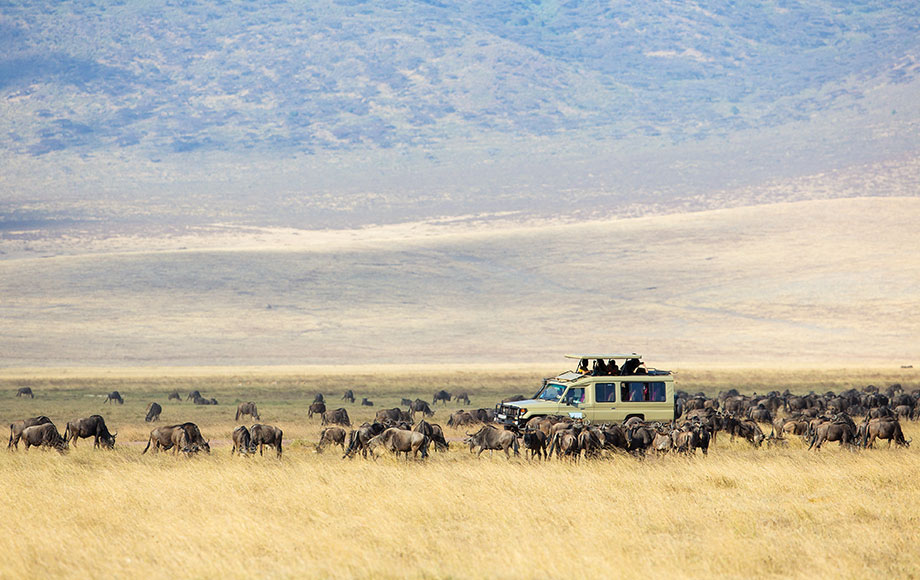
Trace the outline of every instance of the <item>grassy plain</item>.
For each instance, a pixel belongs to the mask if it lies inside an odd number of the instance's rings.
[[[125,372],[4,371],[0,377],[0,419],[4,421],[44,413],[61,426],[69,419],[99,411],[120,435],[114,452],[94,451],[88,439],[65,455],[39,451],[0,453],[0,577],[162,578],[189,577],[465,577],[789,577],[919,576],[920,554],[914,549],[920,516],[910,508],[920,501],[920,457],[915,450],[878,449],[853,453],[831,446],[815,454],[793,439],[786,448],[755,449],[721,438],[708,457],[635,458],[615,456],[599,461],[537,463],[498,456],[477,460],[457,444],[423,463],[393,459],[342,461],[340,452],[313,453],[320,422],[306,420],[306,407],[315,392],[323,392],[333,407],[346,387],[377,402],[373,410],[345,404],[356,423],[405,396],[429,398],[436,388],[470,389],[474,407],[491,405],[498,397],[530,390],[545,373],[540,370],[427,369],[398,369],[223,370],[153,369]],[[682,389],[714,393],[722,388],[819,390],[901,383],[907,390],[920,386],[915,370],[821,370],[811,374],[743,369],[724,371],[689,369],[678,371]],[[150,425],[143,423],[143,408],[150,399],[164,405],[163,423],[194,420],[215,444],[212,454],[187,459],[166,454],[140,455]],[[231,458],[227,444],[237,400],[256,400],[265,422],[280,425],[290,441],[280,462],[273,457]],[[222,402],[214,408],[164,401],[170,390],[198,389]],[[125,396],[125,406],[103,405],[100,395],[115,388]],[[36,393],[35,400],[14,398],[16,387],[28,384]],[[904,425],[908,439],[920,433],[914,424]],[[447,414],[440,408],[434,420],[444,423]]]

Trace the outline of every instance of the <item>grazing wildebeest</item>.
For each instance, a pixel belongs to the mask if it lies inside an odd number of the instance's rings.
[[[865,425],[863,437],[861,442],[862,446],[867,448],[872,447],[876,438],[888,440],[888,448],[894,441],[898,446],[908,447],[912,440],[906,440],[901,429],[900,422],[896,419],[891,419],[883,418],[869,420]]]
[[[83,438],[94,437],[94,448],[99,447],[102,445],[110,449],[114,449],[116,433],[114,435],[109,432],[102,416],[98,415],[93,415],[89,417],[78,419],[67,423],[65,430],[64,438],[68,443],[72,442],[75,446],[77,438]]]
[[[326,425],[339,424],[347,427],[350,426],[350,420],[347,411],[343,407],[332,411],[327,411],[322,414],[322,418],[321,425]]]
[[[431,424],[424,420],[421,420],[415,427],[413,430],[421,433],[428,437],[435,445],[435,450],[442,451],[447,451],[449,448],[449,444],[444,436],[442,428],[437,424]]]
[[[471,404],[468,393],[465,391],[459,393],[454,396],[454,400],[458,403],[463,402],[467,406]]]
[[[404,406],[409,407],[412,405],[412,399],[402,398],[400,404],[400,406]]]
[[[172,400],[176,400],[181,402],[181,396],[177,389],[175,390],[170,393],[169,394],[167,399],[168,401]]]
[[[197,390],[189,391],[186,401],[191,400],[202,398],[201,392]]]
[[[415,412],[421,412],[424,416],[429,417],[433,416],[435,414],[427,402],[420,399],[417,399],[409,404],[409,413],[411,418],[414,419]]]
[[[242,415],[249,415],[251,419],[253,419],[257,421],[260,420],[259,414],[255,402],[248,402],[240,403],[238,406],[235,420],[239,420]]]
[[[161,405],[155,402],[150,402],[147,407],[146,412],[145,422],[151,422],[159,420],[162,409]]]
[[[342,447],[343,453],[345,450],[345,441],[347,433],[344,428],[336,426],[324,428],[321,432],[319,441],[316,447],[316,453],[322,453],[326,445],[338,445]]]
[[[275,449],[279,459],[282,455],[282,441],[283,433],[281,429],[275,426],[260,424],[255,424],[250,428],[250,432],[253,446],[258,446],[260,455],[263,455],[263,447],[266,445]]]
[[[405,430],[397,428],[388,428],[382,433],[374,437],[367,443],[368,450],[376,460],[374,451],[377,447],[381,447],[396,454],[398,458],[399,453],[405,453],[407,461],[410,453],[413,453],[413,458],[417,458],[420,451],[422,459],[428,458],[428,452],[429,438],[423,434],[416,431]]]
[[[324,402],[319,401],[315,401],[308,407],[308,418],[312,418],[313,414],[317,414],[321,416],[326,412],[326,407]]]
[[[668,453],[674,446],[674,442],[671,430],[667,429],[657,429],[650,447],[658,454]]]
[[[210,454],[209,441],[204,440],[197,425],[193,423],[188,422],[181,424],[158,427],[151,431],[148,443],[142,453],[144,455],[153,443],[154,451],[171,449],[179,443],[176,453],[180,451],[190,453],[203,449]]]
[[[33,418],[24,419],[13,422],[10,426],[10,437],[8,445],[8,450],[12,447],[18,449],[18,443],[24,430],[29,427],[39,425],[52,423],[48,417],[44,416],[31,417]]]
[[[472,425],[480,422],[478,418],[474,416],[470,413],[459,409],[458,411],[450,415],[447,422],[447,427],[458,428],[464,426]]]
[[[34,395],[30,387],[22,387],[18,389],[16,397],[26,396],[28,396],[33,399],[34,399]]]
[[[107,394],[106,399],[102,402],[107,403],[112,402],[116,402],[119,404],[124,404],[124,400],[118,391],[112,391],[111,393]]]
[[[569,428],[557,430],[551,437],[548,447],[547,457],[551,456],[555,451],[557,458],[561,457],[569,457],[576,460],[580,453],[580,449],[578,445],[578,434],[570,425]]]
[[[525,429],[523,433],[523,442],[526,449],[530,450],[530,460],[535,456],[539,459],[547,459],[546,444],[547,439],[546,435],[542,430],[536,429]]]
[[[374,406],[374,403],[368,399],[367,398],[363,398],[361,402],[361,405],[364,406]]]
[[[446,405],[446,403],[450,401],[452,397],[450,393],[445,390],[438,390],[434,395],[432,404],[435,404],[439,401]]]
[[[857,442],[857,430],[851,419],[844,420],[837,417],[837,419],[820,424],[815,429],[810,442],[809,449],[820,450],[821,445],[826,441],[839,441],[841,447],[852,445]]]
[[[356,429],[350,432],[348,445],[342,459],[352,456],[356,451],[360,450],[365,458],[367,453],[367,444],[369,440],[383,432],[387,427],[383,424],[376,421],[373,423],[365,423]]]
[[[654,429],[641,423],[635,423],[626,429],[626,436],[628,444],[628,452],[636,454],[643,455],[653,442],[655,433]]]
[[[481,429],[474,434],[467,433],[467,438],[464,442],[469,444],[471,453],[475,447],[479,447],[478,457],[486,450],[503,450],[510,461],[510,456],[509,449],[513,449],[515,457],[519,455],[519,446],[516,435],[512,431],[501,430],[491,425],[484,425]]]
[[[405,421],[409,422],[412,421],[412,417],[408,411],[404,411],[398,408],[386,409],[381,409],[376,413],[375,420],[382,423],[397,423],[401,421]]]
[[[52,422],[43,424],[26,427],[22,432],[21,437],[27,451],[32,446],[47,447],[56,449],[63,454],[69,447],[67,442],[60,434]]]
[[[233,431],[232,436],[233,445],[231,451],[231,455],[238,454],[242,455],[255,453],[256,449],[252,442],[250,431],[244,426],[239,426]]]
[[[345,391],[343,395],[342,400],[348,400],[352,405],[355,401],[355,396],[353,392],[353,390],[349,389]]]

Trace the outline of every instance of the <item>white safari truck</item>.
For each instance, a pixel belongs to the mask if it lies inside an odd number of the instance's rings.
[[[571,416],[587,423],[622,422],[632,417],[656,421],[669,421],[675,418],[675,382],[670,371],[646,368],[639,353],[623,354],[567,354],[566,358],[578,360],[576,370],[564,372],[555,377],[544,379],[542,387],[531,399],[499,404],[496,408],[496,421],[522,426],[533,417],[557,415]]]

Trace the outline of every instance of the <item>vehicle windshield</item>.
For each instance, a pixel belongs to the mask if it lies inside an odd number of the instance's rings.
[[[535,399],[542,400],[558,400],[566,388],[561,385],[553,383],[547,383],[535,397]]]

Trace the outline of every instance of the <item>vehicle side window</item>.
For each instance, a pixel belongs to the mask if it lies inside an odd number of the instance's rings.
[[[595,386],[595,400],[597,403],[610,402],[616,402],[616,383],[597,383]]]
[[[666,402],[666,391],[664,382],[646,382],[626,382],[622,383],[621,400],[629,402]]]
[[[566,391],[564,398],[565,401],[570,404],[574,402],[575,403],[583,403],[585,398],[585,388],[571,388]]]

